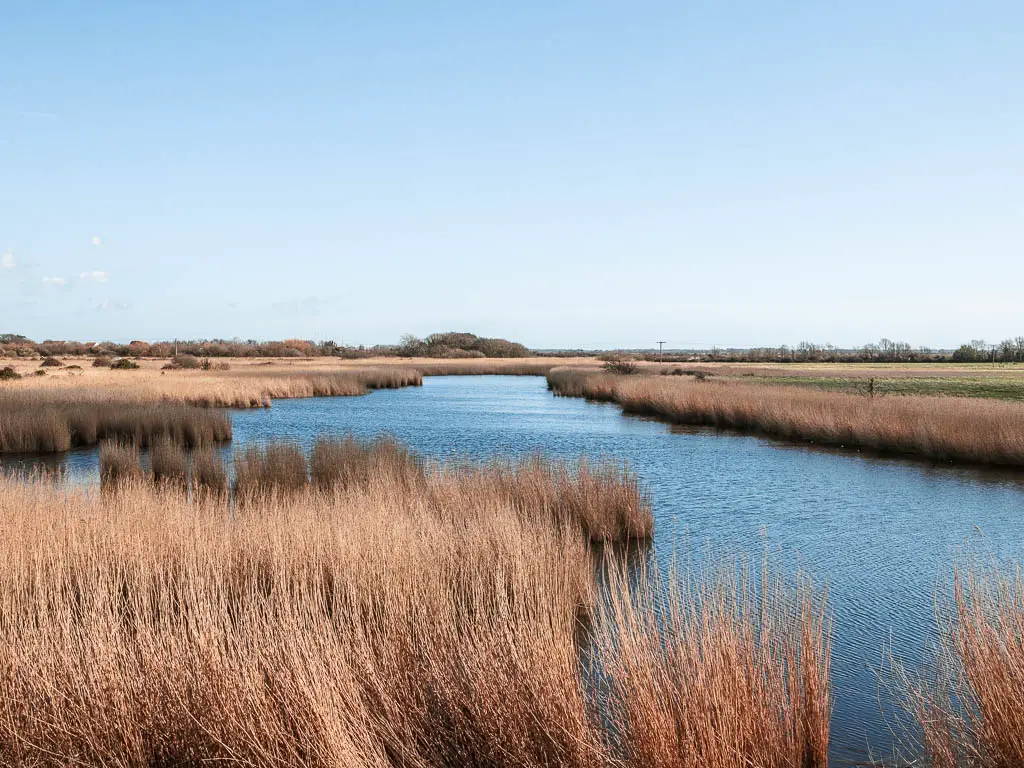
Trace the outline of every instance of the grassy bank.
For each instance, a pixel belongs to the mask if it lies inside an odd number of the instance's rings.
[[[560,369],[551,372],[547,380],[554,393],[618,403],[625,412],[653,416],[670,422],[749,431],[777,438],[834,446],[866,448],[874,451],[918,456],[930,459],[1005,466],[1024,466],[1024,405],[966,398],[906,397],[872,397],[795,387],[749,384],[711,379],[702,382],[686,376],[624,376]]]
[[[645,503],[632,483],[597,483],[543,462],[478,467],[443,465],[426,471],[393,445],[323,444],[315,481],[287,491],[267,487],[237,506],[214,494],[188,494],[176,483],[126,482],[115,492],[94,493],[0,479],[0,763],[12,766],[60,765],[191,766],[212,762],[242,766],[623,766],[678,765],[710,767],[826,765],[828,657],[820,604],[799,597],[764,603],[774,617],[766,630],[761,600],[723,580],[709,580],[703,609],[695,610],[685,594],[665,594],[655,579],[612,578],[605,595],[597,587],[592,555],[575,514],[545,514],[535,500],[545,498],[552,509],[618,508],[627,495],[636,509]],[[688,707],[679,705],[694,679],[713,695]],[[675,693],[649,709],[650,696],[666,687]],[[664,631],[684,644],[664,645],[653,634]],[[725,742],[708,723],[730,723]]]

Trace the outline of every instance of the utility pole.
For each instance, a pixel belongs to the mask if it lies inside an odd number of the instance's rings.
[[[659,345],[659,361],[663,363],[663,347],[666,342],[664,341],[657,341],[659,342],[655,342]]]

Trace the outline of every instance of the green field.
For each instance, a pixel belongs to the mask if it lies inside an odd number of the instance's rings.
[[[974,377],[962,376],[948,377],[944,376],[928,377],[921,376],[903,377],[882,375],[873,378],[875,395],[920,395],[988,398],[1007,400],[1024,401],[1024,378],[987,376]],[[849,377],[839,374],[831,376],[774,376],[744,375],[735,378],[744,382],[812,387],[827,390],[868,394],[871,378],[864,376]]]

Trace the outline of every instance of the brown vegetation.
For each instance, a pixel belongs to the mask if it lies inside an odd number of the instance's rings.
[[[191,456],[191,475],[193,492],[199,495],[208,494],[219,497],[227,493],[228,487],[228,479],[226,470],[218,450],[212,446],[202,446],[192,450]]]
[[[532,498],[530,491],[508,491],[512,478],[486,485],[462,464],[427,472],[434,493],[371,474],[354,485],[308,486],[291,494],[268,493],[237,509],[202,495],[137,483],[100,496],[45,484],[0,482],[0,763],[12,766],[62,765],[143,767],[215,763],[270,768],[348,766],[583,766],[637,765],[649,751],[640,741],[668,742],[697,723],[670,706],[642,729],[629,726],[621,695],[643,688],[638,672],[657,669],[657,681],[681,692],[692,679],[712,679],[721,701],[733,694],[730,661],[752,659],[767,691],[816,675],[817,684],[786,700],[774,726],[747,718],[768,730],[729,742],[739,751],[706,750],[705,767],[822,765],[818,742],[795,743],[811,713],[827,711],[827,654],[802,644],[809,629],[782,620],[778,636],[765,636],[757,607],[737,613],[734,634],[722,634],[719,618],[681,610],[672,617],[684,624],[657,628],[648,623],[653,590],[624,593],[622,581],[611,583],[612,610],[598,611],[591,556],[579,531],[511,500]],[[648,656],[629,666],[621,649],[638,642],[639,630],[719,639],[720,660],[691,655],[670,661],[654,638],[636,647]],[[793,643],[801,644],[800,672],[786,666]],[[610,698],[585,668],[603,671],[614,698]],[[590,640],[583,644],[579,616],[595,619]],[[707,664],[722,668],[701,678]],[[627,642],[614,638],[625,627]]]
[[[129,442],[118,440],[106,440],[101,443],[100,450],[100,471],[101,487],[107,490],[117,490],[130,485],[136,485],[142,481],[143,473],[138,446]]]
[[[774,437],[831,446],[858,447],[935,459],[1010,466],[1024,466],[1024,405],[975,399],[908,396],[878,398],[784,386],[756,385],[718,381],[688,381],[681,377],[645,376],[622,377],[560,369],[548,375],[549,386],[557,394],[617,402],[626,412],[654,416],[676,423],[752,431]]]
[[[981,570],[969,565],[965,568],[961,565],[955,571],[951,604],[941,604],[947,615],[943,617],[942,637],[933,680],[909,683],[908,707],[918,720],[920,741],[930,765],[936,768],[1002,768],[1024,764],[1024,583],[1020,571]]]
[[[617,627],[615,632],[602,635],[610,689],[609,708],[620,727],[616,735],[627,765],[637,768],[698,768],[739,765],[785,768],[827,766],[831,704],[828,686],[830,658],[830,619],[823,596],[816,600],[809,582],[802,578],[794,592],[763,569],[759,585],[752,583],[746,572],[720,567],[713,575],[687,578],[671,572],[666,584],[656,569],[628,575],[612,565],[609,599],[602,604],[602,625]],[[665,596],[661,601],[650,597],[662,590]]]
[[[61,452],[76,446],[95,444],[105,439],[123,439],[144,447],[157,438],[166,437],[179,444],[188,447],[231,440],[231,421],[224,412],[168,403],[143,403],[118,397],[102,391],[29,388],[0,389],[0,452]]]
[[[150,446],[149,453],[150,466],[154,482],[159,483],[174,483],[180,485],[186,485],[188,474],[186,453],[184,447],[179,443],[174,442],[169,436],[164,436],[153,441]]]

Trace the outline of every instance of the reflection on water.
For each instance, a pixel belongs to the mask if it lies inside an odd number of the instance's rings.
[[[1024,473],[960,468],[768,441],[751,436],[719,434],[707,429],[675,429],[651,420],[623,416],[617,407],[552,396],[540,377],[447,377],[426,379],[422,388],[375,392],[365,397],[276,401],[271,409],[233,412],[234,443],[224,454],[249,442],[285,437],[308,447],[321,433],[373,436],[388,431],[423,453],[439,457],[517,455],[540,451],[555,456],[613,456],[628,460],[652,494],[656,523],[653,549],[629,553],[631,563],[650,558],[666,567],[675,558],[695,566],[730,555],[758,563],[766,552],[776,571],[809,573],[817,587],[827,584],[834,614],[832,754],[836,761],[855,760],[885,756],[892,751],[891,715],[883,716],[878,701],[889,702],[885,679],[880,688],[878,673],[890,642],[909,669],[920,663],[928,638],[934,638],[934,601],[940,578],[950,570],[953,555],[964,546],[999,557],[1021,556],[1024,539]],[[97,451],[85,450],[46,460],[64,465],[73,478],[98,477]],[[25,457],[3,460],[3,466],[26,465]]]

